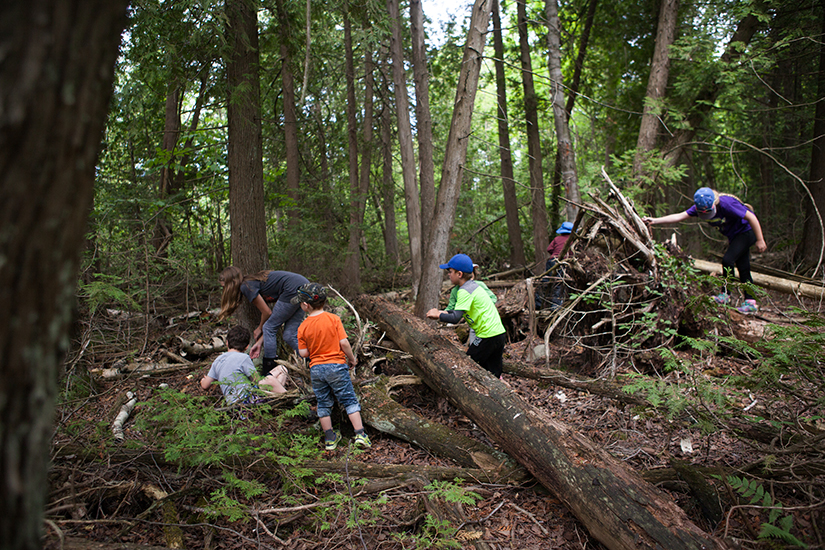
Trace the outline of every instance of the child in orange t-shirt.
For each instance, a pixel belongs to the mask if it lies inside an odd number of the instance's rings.
[[[361,408],[349,374],[349,365],[354,367],[357,362],[340,319],[337,315],[325,311],[326,289],[318,283],[308,283],[300,287],[291,303],[300,303],[302,310],[308,315],[298,329],[298,350],[300,357],[310,357],[311,382],[317,401],[317,412],[324,435],[326,452],[335,450],[342,437],[332,429],[331,410],[335,398],[345,410],[355,431],[355,445],[366,448],[371,447],[371,443],[364,429],[360,413]]]

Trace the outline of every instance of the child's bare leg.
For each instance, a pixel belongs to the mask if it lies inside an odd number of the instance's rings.
[[[360,413],[361,412],[357,411],[356,412],[349,414],[348,417],[353,427],[356,432],[363,430],[363,425]]]
[[[326,432],[330,430],[332,430],[332,426],[331,417],[329,416],[319,417],[320,424],[323,431]]]
[[[259,386],[269,386],[273,389],[267,390],[267,388],[261,387],[264,391],[268,391],[272,393],[279,394],[285,393],[287,391],[282,383],[279,379],[274,373],[275,373],[277,369],[273,369],[273,371],[262,379],[259,383]]]

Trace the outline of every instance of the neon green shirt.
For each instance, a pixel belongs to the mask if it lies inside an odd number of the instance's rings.
[[[474,280],[469,280],[458,289],[455,307],[455,311],[463,311],[463,317],[479,338],[490,338],[504,333],[505,329],[495,305],[488,294],[489,289]]]

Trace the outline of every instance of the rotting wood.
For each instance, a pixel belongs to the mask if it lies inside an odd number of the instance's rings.
[[[389,335],[394,342],[413,355],[424,379],[431,388],[448,399],[531,472],[543,485],[560,499],[586,527],[592,536],[611,550],[636,550],[640,548],[694,549],[698,548],[719,549],[730,548],[725,542],[702,531],[688,518],[686,514],[659,490],[646,482],[626,465],[576,431],[525,402],[511,388],[481,369],[469,358],[420,319],[411,316],[392,304],[362,294],[354,302],[359,309]]]
[[[138,400],[130,390],[127,394],[127,401],[121,408],[113,423],[112,428],[113,436],[116,441],[121,442],[125,439],[124,430],[124,424],[128,419]]]
[[[451,481],[457,478],[475,482],[481,484],[488,483],[488,472],[477,468],[449,467],[411,464],[382,464],[357,461],[321,460],[305,460],[293,466],[321,473],[333,473],[370,480],[384,480],[388,479],[407,480],[411,475],[420,474],[431,480]],[[163,453],[145,449],[139,450],[120,448],[112,448],[109,453],[101,456],[101,449],[76,446],[72,445],[53,449],[52,460],[61,460],[78,459],[92,461],[103,461],[109,463],[123,463],[138,464],[154,467],[179,467],[179,463],[167,460]],[[282,466],[255,455],[243,460],[236,457],[238,466],[255,473],[272,475]],[[498,484],[520,486],[522,482],[512,483],[505,479]]]
[[[361,414],[365,423],[375,429],[411,443],[441,457],[450,459],[463,467],[478,468],[486,472],[488,482],[498,482],[505,479],[510,483],[520,483],[532,478],[520,465],[505,454],[440,424],[431,421],[400,405],[390,397],[387,386],[392,380],[381,375],[372,384],[359,386],[362,409]]]

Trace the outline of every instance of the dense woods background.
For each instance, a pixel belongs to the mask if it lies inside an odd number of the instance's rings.
[[[117,69],[117,79],[96,180],[95,201],[83,271],[85,283],[111,281],[145,306],[176,288],[186,297],[188,284],[210,280],[233,260],[249,270],[269,267],[300,271],[312,279],[368,290],[394,285],[418,285],[440,186],[458,85],[471,5],[442,28],[410,26],[410,6],[402,5],[399,20],[392,1],[316,5],[297,2],[226,2],[134,2]],[[549,233],[576,213],[566,198],[605,192],[602,167],[645,214],[661,214],[686,208],[696,186],[708,186],[734,194],[754,206],[765,230],[772,264],[811,275],[819,260],[823,234],[815,204],[822,208],[820,139],[822,6],[817,2],[624,2],[613,7],[593,0],[558,5],[559,50],[552,50],[545,2],[503,2],[487,28],[466,152],[447,249],[438,248],[439,260],[460,249],[492,273],[525,261],[543,263]],[[679,243],[693,252],[724,249],[691,227],[681,227]],[[551,58],[558,55],[561,83],[550,73]],[[559,94],[565,117],[553,115]],[[570,129],[560,148],[560,126]],[[500,30],[501,53],[492,42]]]
[[[4,201],[2,281],[7,305],[23,298],[2,327],[2,405],[3,543],[10,548],[38,548],[53,402],[59,399],[61,437],[69,434],[76,394],[94,387],[76,367],[93,355],[96,362],[143,355],[158,332],[150,320],[216,308],[217,273],[231,263],[248,272],[269,268],[291,270],[341,290],[344,296],[411,289],[410,309],[419,315],[439,300],[442,275],[436,265],[456,252],[466,252],[488,273],[520,269],[521,277],[543,273],[546,245],[561,221],[574,221],[585,203],[609,196],[606,174],[642,214],[659,215],[688,208],[695,187],[708,186],[750,202],[761,222],[769,249],[754,262],[822,280],[825,202],[825,3],[820,1],[692,1],[688,0],[465,2],[455,20],[428,25],[428,2],[241,0],[133,1],[122,21],[122,5],[64,0],[5,5],[0,46],[19,55],[0,58],[0,127]],[[675,229],[679,245],[692,254],[712,259],[725,248],[722,240],[693,223]],[[818,426],[820,377],[805,374],[805,427]],[[108,310],[138,315],[140,329],[106,331],[95,324]],[[58,376],[66,348],[72,289],[79,297],[67,378]],[[821,341],[782,356],[821,366]],[[821,509],[800,530],[820,542]],[[789,526],[772,519],[781,540],[795,544]],[[114,37],[125,26],[113,75]],[[808,503],[822,496],[818,483],[811,482]],[[781,335],[796,343],[817,331]],[[84,212],[90,212],[85,241],[81,246]],[[725,342],[743,356],[757,354]],[[660,241],[674,231],[656,229]],[[102,107],[112,92],[107,118]]]

